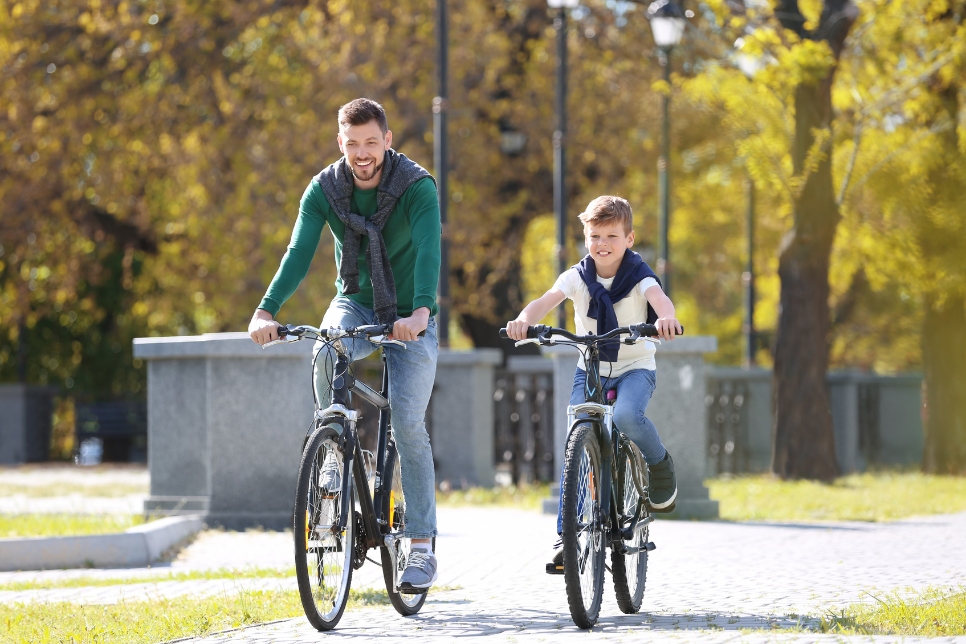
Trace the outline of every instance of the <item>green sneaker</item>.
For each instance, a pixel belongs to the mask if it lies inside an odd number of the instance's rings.
[[[649,465],[649,483],[648,494],[650,508],[656,512],[671,512],[674,508],[677,492],[677,487],[672,458],[668,452],[662,461],[654,465]]]

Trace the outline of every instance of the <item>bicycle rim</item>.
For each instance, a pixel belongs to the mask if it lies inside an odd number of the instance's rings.
[[[562,511],[565,583],[570,611],[575,624],[581,628],[591,628],[596,622],[599,615],[603,589],[604,547],[603,531],[600,521],[601,483],[601,457],[596,435],[591,425],[581,425],[571,432],[565,457]]]
[[[640,530],[636,530],[632,538],[623,541],[623,545],[632,551],[622,554],[612,549],[612,566],[614,586],[618,604],[622,612],[630,614],[637,613],[640,609],[645,587],[647,564],[647,553],[645,546],[647,541],[649,525]],[[627,527],[636,515],[641,496],[634,481],[634,461],[631,453],[626,449],[621,451],[621,462],[619,474],[620,488],[618,500],[622,527]],[[640,518],[644,520],[648,514],[644,509]]]
[[[389,493],[385,497],[384,516],[390,527],[390,533],[397,536],[394,542],[396,566],[393,568],[393,559],[387,546],[382,546],[381,551],[382,565],[387,592],[393,607],[402,615],[406,616],[418,613],[427,598],[427,593],[415,594],[404,594],[396,591],[396,583],[405,568],[411,549],[411,539],[399,536],[405,531],[406,504],[402,486],[401,467],[394,445],[390,443],[387,453],[386,470],[391,476]]]
[[[333,426],[317,429],[306,445],[300,465],[294,521],[296,572],[301,601],[308,620],[316,629],[322,631],[334,628],[343,614],[349,595],[352,569],[355,522],[350,516],[344,529],[338,529],[343,494],[352,494],[352,477],[348,477],[349,489],[324,494],[321,483],[323,465],[328,458],[337,460],[340,475],[344,467],[343,451],[339,446],[340,436]]]

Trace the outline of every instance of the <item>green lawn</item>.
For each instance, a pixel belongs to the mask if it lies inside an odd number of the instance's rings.
[[[68,578],[13,582],[0,584],[0,591],[17,591],[58,588],[92,587],[196,580],[231,579],[291,578],[295,576],[295,568],[285,569],[263,568],[220,568],[216,569],[178,572],[148,576],[104,577],[83,576]]]
[[[129,528],[145,523],[143,515],[83,515],[61,514],[24,514],[22,515],[0,515],[0,538],[26,537],[75,536],[81,535],[104,534],[122,532]]]
[[[479,487],[463,490],[437,491],[437,504],[441,506],[492,506],[513,507],[529,510],[537,510],[541,508],[542,500],[550,497],[549,484],[540,484],[486,488]]]
[[[938,589],[932,589],[910,595],[897,593],[887,596],[873,596],[873,603],[853,605],[838,614],[831,614],[822,621],[822,631],[849,634],[896,635],[913,636],[940,636],[945,637],[966,635],[966,586],[954,591]]]
[[[145,642],[160,642],[183,637],[207,635],[218,631],[282,619],[302,616],[303,612],[297,591],[244,591],[231,595],[219,595],[207,598],[184,597],[168,600],[130,601],[112,605],[86,605],[62,603],[40,603],[0,605],[0,641],[12,644],[49,644],[67,642],[74,644],[139,644]],[[350,605],[388,605],[389,601],[385,591],[367,589],[360,591],[350,590]]]
[[[959,512],[966,511],[966,477],[927,475],[916,473],[879,472],[859,474],[842,477],[829,484],[807,481],[781,481],[769,475],[754,475],[706,480],[711,498],[719,501],[721,519],[735,521],[767,520],[772,521],[812,521],[841,520],[878,522],[900,519],[911,516]]]

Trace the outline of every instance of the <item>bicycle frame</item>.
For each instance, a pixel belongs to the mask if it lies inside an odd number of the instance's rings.
[[[622,525],[617,495],[612,492],[618,488],[617,471],[614,467],[615,458],[627,439],[615,428],[613,421],[613,406],[604,403],[605,394],[602,388],[599,371],[599,349],[595,346],[590,346],[586,361],[587,375],[585,387],[585,402],[575,405],[569,405],[567,409],[568,435],[580,424],[590,423],[595,429],[601,451],[601,474],[602,484],[600,509],[608,508],[607,516],[602,513],[598,518],[607,533],[607,540],[612,549],[616,548],[623,554],[630,551],[623,543],[623,539],[628,538],[625,533],[631,533],[651,522],[651,516],[642,524],[640,517],[644,497],[642,494],[630,526],[626,530]]]
[[[353,376],[349,369],[349,360],[342,351],[336,350],[336,364],[333,372],[332,391],[332,404],[324,410],[317,410],[316,418],[323,423],[337,417],[342,425],[341,439],[345,459],[342,476],[342,489],[347,490],[348,476],[353,475],[361,510],[367,548],[387,545],[385,541],[390,527],[387,520],[381,514],[386,493],[384,471],[388,441],[390,413],[388,397],[389,385],[389,373],[385,352],[381,357],[383,368],[381,392],[377,392]],[[361,446],[355,429],[360,414],[350,408],[350,392],[360,396],[379,410],[379,428],[377,448],[374,491],[371,497],[364,467],[357,465],[364,462]],[[352,500],[350,495],[342,494],[339,529],[343,531],[348,518],[355,514],[351,512]]]

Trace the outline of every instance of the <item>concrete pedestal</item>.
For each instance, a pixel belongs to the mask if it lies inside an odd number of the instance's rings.
[[[235,529],[257,526],[273,529],[290,527],[302,441],[312,419],[311,342],[277,345],[264,350],[252,342],[246,333],[223,333],[189,337],[143,338],[134,340],[134,357],[148,361],[148,458],[151,477],[151,496],[145,501],[145,513],[182,513],[207,512],[207,523]]]
[[[52,419],[54,388],[32,386],[21,384],[0,385],[0,464],[9,465],[48,460]]]

